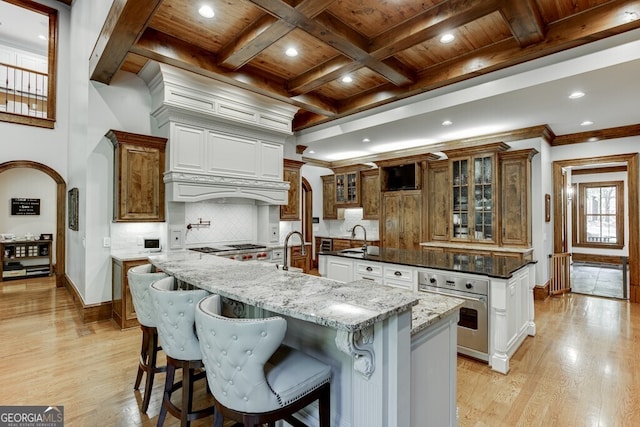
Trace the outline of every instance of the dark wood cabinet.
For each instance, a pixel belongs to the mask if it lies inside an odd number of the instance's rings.
[[[112,258],[112,317],[121,329],[133,327],[139,325],[128,283],[127,271],[131,268],[140,265],[148,263],[147,257],[138,259],[123,260]]]
[[[362,189],[361,194],[363,213],[362,219],[366,220],[377,220],[379,217],[380,198],[381,194],[380,190],[379,169],[373,169],[369,170],[361,171],[361,187]]]
[[[280,206],[280,220],[296,221],[301,219],[301,174],[300,170],[304,162],[288,159],[284,159],[283,174],[283,180],[290,182],[290,187],[288,193],[288,204]]]
[[[303,255],[301,250],[302,246],[293,246],[289,248],[289,265],[292,267],[301,268],[304,273],[309,273],[311,269],[312,251],[312,247],[311,243],[305,243],[305,254]]]
[[[332,219],[344,219],[344,208],[336,208],[335,197],[335,175],[327,175],[321,176],[323,187],[322,186],[323,199],[323,219],[327,220]]]
[[[501,200],[501,245],[530,247],[532,238],[531,233],[531,223],[530,219],[531,203],[531,159],[538,152],[534,149],[524,149],[499,153]]]
[[[441,241],[449,241],[449,199],[450,195],[449,184],[449,164],[448,160],[441,160],[439,161],[429,162],[427,175],[428,201],[428,211],[427,220],[430,240]]]
[[[52,240],[25,240],[23,241],[14,241],[0,242],[0,281],[15,279],[24,279],[32,277],[39,277],[51,275],[53,273],[52,254]]]
[[[408,190],[406,191],[391,191],[383,193],[382,200],[382,217],[381,226],[382,246],[391,248],[419,250],[422,239],[422,190]]]
[[[163,181],[163,176],[165,169],[165,146],[168,139],[113,130],[110,130],[106,135],[114,145],[114,197],[113,218],[114,222],[163,222],[165,218],[165,185]]]

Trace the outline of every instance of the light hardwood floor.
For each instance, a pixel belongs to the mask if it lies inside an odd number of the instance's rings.
[[[640,370],[636,362],[640,354],[640,306],[620,301],[580,295],[567,295],[535,303],[537,330],[536,338],[527,338],[512,360],[510,374],[504,375],[491,371],[486,364],[460,357],[458,361],[458,401],[461,426],[640,426]],[[139,328],[120,331],[112,321],[83,325],[65,289],[56,289],[52,279],[32,279],[28,281],[0,282],[0,405],[64,405],[65,426],[155,426],[159,409],[163,375],[158,376],[147,415],[139,413],[140,393],[133,390],[140,339]],[[165,426],[175,426],[180,424],[169,414]],[[195,426],[213,425],[208,418],[191,424]]]

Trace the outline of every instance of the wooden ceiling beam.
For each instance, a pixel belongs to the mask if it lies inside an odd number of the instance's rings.
[[[498,4],[496,0],[449,0],[439,4],[433,8],[429,9],[400,25],[380,34],[371,41],[370,51],[371,55],[379,59],[387,58],[415,45],[440,35],[444,32],[461,26],[491,13],[497,10]]]
[[[130,49],[143,33],[162,0],[114,0],[89,59],[89,74],[91,80],[109,84],[123,63]]]
[[[230,69],[236,70],[252,60],[264,50],[296,28],[295,26],[283,20],[279,20],[271,14],[265,13],[257,20],[224,47],[218,54],[219,64]],[[311,18],[322,12],[336,0],[303,0],[294,8],[302,14]]]
[[[636,124],[634,125],[630,125],[591,131],[575,133],[571,134],[559,135],[549,144],[552,146],[556,146],[580,143],[600,141],[629,137],[640,136],[640,124]]]
[[[292,31],[295,27],[270,15],[265,13],[257,20],[249,26],[229,43],[221,49],[218,55],[220,65],[233,70],[236,70],[246,64],[280,38]]]
[[[505,0],[501,0],[499,9],[501,14],[507,23],[513,35],[519,43],[522,48],[539,42],[544,40],[544,22],[537,6],[534,0],[523,0],[517,1]]]
[[[370,54],[380,60],[391,57],[395,54],[416,44],[441,34],[444,30],[457,27],[489,14],[497,9],[497,2],[492,0],[472,0],[463,2],[455,1],[448,1],[428,10],[403,24],[392,29],[382,34],[371,41]],[[323,85],[357,69],[358,65],[349,61],[332,58],[332,59],[293,79],[289,83],[289,89],[293,94],[306,93],[316,89]],[[336,19],[326,12],[316,18],[332,31],[339,31],[339,26],[335,24]],[[349,39],[366,50],[366,40],[359,41],[354,36]],[[402,69],[402,65],[397,61],[393,61],[393,66],[388,59],[387,64],[397,69]],[[408,75],[412,74],[408,71],[404,72]],[[340,63],[340,67],[335,66]]]
[[[217,58],[206,50],[196,47],[178,39],[152,29],[147,29],[135,45],[131,48],[131,52],[137,55],[220,81],[276,100],[294,105],[325,117],[330,117],[336,114],[336,109],[328,102],[318,97],[310,96],[291,98],[284,87],[284,82],[258,73],[245,71],[241,72],[227,70],[217,65]]]
[[[365,50],[355,44],[353,40],[348,39],[340,35],[334,34],[324,25],[304,15],[297,9],[292,7],[280,0],[247,0],[269,13],[287,22],[300,28],[309,34],[328,44],[342,54],[367,67],[379,74],[392,83],[398,86],[403,86],[413,82],[413,75],[407,75],[405,70],[401,70],[394,68],[383,62],[373,57]]]
[[[623,33],[640,27],[640,20],[622,23],[620,11],[637,4],[638,0],[626,0],[606,3],[581,14],[555,23],[548,26],[545,40],[522,49],[514,38],[511,38],[449,61],[438,64],[423,71],[412,85],[401,88],[388,84],[366,93],[355,96],[342,102],[338,106],[339,113],[331,119],[342,117],[452,84],[568,49],[589,43],[595,40]],[[307,119],[307,123],[319,124],[328,121],[320,117],[318,120]],[[301,127],[293,130],[305,129]]]

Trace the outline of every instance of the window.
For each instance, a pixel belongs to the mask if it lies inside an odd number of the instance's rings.
[[[578,240],[575,245],[585,247],[604,247],[621,249],[624,245],[624,190],[623,181],[616,181],[612,182],[605,182],[583,183],[578,184],[578,216],[577,220]]]
[[[48,7],[31,0],[0,0],[0,14],[3,18],[0,30],[0,121],[50,128],[54,128],[56,113],[56,63],[57,41],[57,10]]]

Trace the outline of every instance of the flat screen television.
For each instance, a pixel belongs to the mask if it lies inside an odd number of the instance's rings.
[[[387,191],[417,189],[416,180],[415,163],[408,163],[410,164],[386,167],[384,169],[386,177],[385,182]]]

